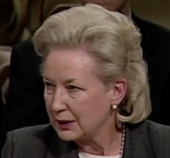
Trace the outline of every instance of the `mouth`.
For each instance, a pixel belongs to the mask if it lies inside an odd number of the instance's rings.
[[[63,120],[57,120],[57,122],[60,128],[63,129],[69,129],[73,124],[74,122],[75,124],[75,121]]]

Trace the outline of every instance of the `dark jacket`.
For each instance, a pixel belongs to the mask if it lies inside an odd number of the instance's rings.
[[[76,144],[72,142],[65,142],[59,139],[57,135],[50,125],[42,125],[40,126],[29,127],[10,132],[8,135],[7,141],[4,147],[2,154],[2,158],[78,158],[78,156],[76,148]],[[134,125],[130,124],[126,124],[126,132],[124,152],[123,158],[170,158],[170,152],[169,148],[170,144],[170,127],[157,124],[149,121],[144,122],[139,124]]]
[[[170,31],[162,27],[152,23],[148,22],[137,17],[133,14],[133,19],[135,23],[139,28],[142,35],[142,40],[141,44],[143,51],[143,57],[146,62],[148,65],[148,76],[150,88],[150,92],[152,107],[152,113],[150,117],[150,119],[156,122],[166,125],[170,125],[169,104],[170,85],[170,35]]]

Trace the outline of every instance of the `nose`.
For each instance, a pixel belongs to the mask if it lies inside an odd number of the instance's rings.
[[[53,98],[52,106],[52,110],[56,112],[66,111],[65,110],[67,109],[66,98],[66,92],[65,94],[64,90],[56,90],[56,92]]]

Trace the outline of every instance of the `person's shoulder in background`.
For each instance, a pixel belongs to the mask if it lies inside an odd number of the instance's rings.
[[[41,59],[36,53],[34,49],[33,45],[31,41],[27,41],[19,44],[14,47],[12,51],[10,64],[9,83],[8,91],[7,95],[5,108],[4,111],[4,115],[2,124],[2,128],[0,137],[1,137],[0,147],[1,149],[5,141],[6,133],[13,130],[24,127],[37,125],[44,124],[49,122],[48,117],[45,106],[44,98],[43,95],[44,91],[44,87],[42,78],[40,74],[39,67],[41,63]]]
[[[41,60],[40,56],[37,55],[33,45],[33,42],[29,40],[30,41],[26,41],[22,42],[19,44],[13,47],[15,48],[13,48],[14,54],[19,53],[17,54],[22,54],[29,63],[30,61],[30,67],[31,65],[34,66],[33,64],[36,64],[34,65],[39,66],[40,62],[41,64]],[[31,59],[31,61],[28,60]],[[16,52],[14,51],[17,50]]]
[[[148,76],[150,87],[150,94],[152,106],[152,112],[150,118],[152,121],[157,122],[163,124],[170,125],[170,124],[169,107],[166,103],[170,101],[168,96],[170,92],[170,84],[169,80],[170,72],[170,30],[152,22],[147,21],[140,18],[133,13],[132,15],[134,23],[135,23],[141,33],[141,35],[142,39],[141,44],[143,51],[143,57],[147,64],[148,68]]]
[[[142,36],[142,44],[146,44],[147,43],[151,46],[156,43],[159,44],[160,42],[160,45],[153,45],[157,47],[158,46],[162,45],[162,44],[166,45],[168,42],[168,48],[170,48],[170,44],[169,46],[170,40],[169,42],[170,38],[170,29],[164,27],[153,22],[147,21],[149,20],[144,20],[144,19],[137,16],[133,13],[132,14],[132,18],[134,22],[134,24],[138,27],[140,32],[141,32]]]
[[[11,123],[11,128],[8,130],[13,130],[17,128],[21,128],[23,127],[36,125],[43,124],[48,122],[43,95],[44,91],[44,87],[42,77],[40,73],[39,68],[41,63],[41,59],[36,53],[34,49],[33,43],[30,41],[26,41],[14,46],[14,47],[12,51],[10,67],[9,84],[6,106],[7,110],[4,112],[8,113],[12,112],[13,109],[14,113],[14,114],[11,113],[10,117],[12,118]]]

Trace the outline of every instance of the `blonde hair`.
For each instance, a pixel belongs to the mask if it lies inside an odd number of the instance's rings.
[[[49,53],[53,50],[69,48],[69,49],[87,46],[87,51],[93,55],[97,62],[98,66],[98,74],[101,78],[104,83],[108,84],[122,77],[126,78],[128,83],[128,87],[126,96],[119,107],[119,111],[117,113],[117,119],[123,122],[136,123],[140,122],[147,118],[151,111],[150,101],[149,94],[149,88],[147,78],[147,68],[145,63],[142,57],[142,50],[140,45],[141,39],[141,35],[133,24],[132,21],[120,13],[108,11],[100,6],[93,4],[88,4],[84,6],[75,7],[66,11],[53,15],[45,21],[43,25],[37,30],[33,38],[33,42],[37,53],[45,59]]]

